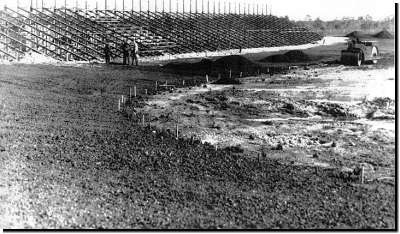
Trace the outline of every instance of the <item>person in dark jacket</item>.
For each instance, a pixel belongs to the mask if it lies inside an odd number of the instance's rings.
[[[108,43],[106,43],[104,48],[105,60],[106,64],[109,64],[110,62],[110,57],[111,53],[110,48]]]
[[[126,41],[122,44],[121,48],[123,56],[123,65],[128,65],[129,63],[129,46],[127,42]]]

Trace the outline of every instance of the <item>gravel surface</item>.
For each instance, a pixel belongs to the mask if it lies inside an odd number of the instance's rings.
[[[121,94],[126,94],[132,84],[136,84],[140,90],[152,86],[155,79],[169,79],[155,72],[106,69],[102,67],[85,67],[77,68],[40,65],[0,65],[0,146],[1,169],[0,174],[0,226],[4,228],[386,228],[393,229],[395,225],[395,187],[391,181],[372,182],[364,184],[359,183],[357,174],[306,166],[270,159],[264,155],[249,157],[232,148],[215,151],[213,146],[194,140],[175,139],[172,134],[147,127],[139,126],[117,111],[117,101]]]

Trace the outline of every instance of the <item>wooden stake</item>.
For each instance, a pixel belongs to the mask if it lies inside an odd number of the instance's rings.
[[[362,166],[361,171],[361,184],[364,184],[364,166]]]
[[[158,81],[156,81],[155,84],[155,89],[157,92],[158,85]]]
[[[143,113],[142,115],[142,124],[144,127],[145,123],[145,117]]]
[[[241,78],[243,74],[242,73],[241,71],[240,73],[240,78]]]
[[[176,125],[176,137],[177,141],[179,137],[179,127],[177,123]]]
[[[185,80],[182,80],[182,85],[185,86]]]
[[[232,78],[232,72],[233,71],[229,70],[229,78]]]
[[[129,95],[130,100],[132,97],[132,88],[130,86]]]
[[[145,95],[147,95],[147,89],[145,89]]]
[[[121,101],[122,100],[118,99],[118,111],[122,110],[121,109]]]
[[[136,86],[134,86],[134,96],[136,99],[137,94],[136,96]]]
[[[208,75],[206,73],[206,83],[209,83]]]

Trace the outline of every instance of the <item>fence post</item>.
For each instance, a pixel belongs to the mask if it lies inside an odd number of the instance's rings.
[[[362,166],[361,171],[361,184],[364,184],[364,166]]]
[[[176,138],[178,141],[179,137],[179,127],[177,123],[176,125]]]
[[[122,110],[121,109],[121,101],[122,100],[118,99],[118,111]]]

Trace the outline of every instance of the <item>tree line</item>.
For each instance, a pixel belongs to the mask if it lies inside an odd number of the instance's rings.
[[[321,33],[327,35],[345,35],[351,32],[356,31],[361,31],[367,33],[376,33],[384,29],[387,30],[393,34],[395,26],[394,16],[389,16],[381,20],[373,20],[371,16],[361,16],[357,18],[348,17],[344,17],[341,19],[337,19],[328,21],[324,21],[319,18],[312,20],[308,14],[304,20],[296,21],[297,24],[303,27],[309,28],[313,31]]]

